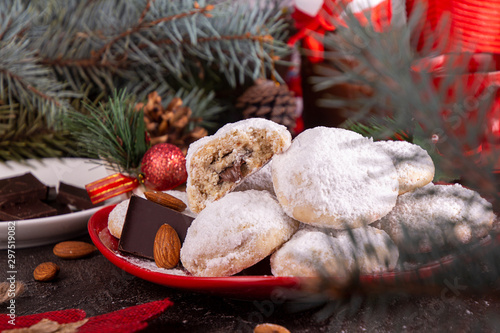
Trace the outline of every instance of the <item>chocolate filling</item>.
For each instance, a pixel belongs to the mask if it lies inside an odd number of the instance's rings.
[[[243,173],[242,175],[241,166],[246,162],[242,159],[237,159],[233,164],[233,165],[224,169],[219,175],[219,184],[223,182],[237,182],[243,178]]]

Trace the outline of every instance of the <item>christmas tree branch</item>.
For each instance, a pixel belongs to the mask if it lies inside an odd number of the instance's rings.
[[[25,81],[23,77],[20,76],[8,71],[5,69],[0,69],[0,77],[4,76],[8,77],[3,79],[11,82],[13,81],[17,81],[19,85],[32,92],[39,97],[49,103],[53,103],[55,106],[60,107],[61,105],[57,100],[51,97],[34,87],[29,83]]]
[[[65,119],[66,126],[74,135],[82,146],[84,154],[100,158],[102,163],[115,168],[121,171],[133,174],[138,171],[142,157],[149,147],[149,143],[145,140],[147,135],[144,122],[144,112],[135,110],[135,104],[132,96],[123,91],[117,92],[105,102],[95,106],[91,104],[86,105],[87,113],[70,112]]]
[[[162,23],[184,18],[198,14],[209,15],[206,13],[214,9],[214,5],[208,5],[202,8],[200,8],[197,2],[194,2],[194,9],[190,11],[177,14],[165,17],[159,18],[155,20],[148,22],[144,22],[144,18],[151,7],[151,1],[148,1],[144,9],[139,18],[138,23],[134,26],[121,33],[108,42],[103,46],[96,52],[92,54],[92,62],[95,63],[99,61],[104,65],[107,63],[103,57],[107,51],[109,51],[112,45],[116,43],[120,40],[124,38],[132,35],[142,30],[151,28]]]
[[[213,9],[213,5],[209,5],[202,8],[196,8],[196,4],[194,10],[188,12],[160,18],[150,22],[144,22],[144,19],[151,6],[151,1],[148,1],[136,25],[124,31],[109,41],[97,51],[92,51],[90,57],[85,59],[64,59],[60,58],[54,59],[41,59],[42,64],[54,66],[67,66],[90,67],[96,66],[105,67],[125,67],[130,64],[124,61],[119,63],[115,62],[111,62],[105,59],[105,53],[110,50],[111,46],[124,38],[132,35],[144,29],[150,28],[162,23],[191,16],[196,14],[205,13]],[[196,41],[200,43],[218,40],[247,39],[261,40],[268,39],[261,36],[253,36],[253,39],[248,36],[220,36],[222,37],[201,38]],[[170,39],[167,39],[154,42],[155,45],[168,44],[173,44],[177,42]],[[147,44],[143,43],[138,46],[139,49],[145,49],[149,47],[149,43]],[[76,33],[81,38],[87,38],[91,35],[84,33]],[[91,33],[94,35],[103,36],[101,31]],[[125,60],[127,59],[126,54],[122,54],[119,58]]]
[[[369,24],[364,25],[350,13],[344,15],[346,26],[339,25],[334,34],[326,35],[324,41],[327,50],[325,64],[314,80],[319,90],[337,85],[358,86],[366,88],[354,98],[338,96],[325,97],[324,105],[341,108],[349,114],[351,121],[360,121],[369,126],[360,129],[372,131],[369,135],[379,139],[386,139],[401,131],[407,132],[411,141],[419,144],[433,156],[436,167],[436,181],[454,181],[458,179],[464,184],[477,190],[497,204],[500,200],[500,193],[491,187],[495,165],[500,157],[500,151],[495,148],[499,141],[490,131],[488,118],[498,91],[497,86],[489,84],[482,66],[477,73],[465,71],[474,60],[471,55],[459,52],[447,56],[438,73],[430,67],[433,57],[440,52],[446,40],[438,33],[428,45],[431,49],[424,49],[417,52],[413,50],[411,37],[420,33],[413,30],[422,12],[416,11],[406,26],[379,31]],[[488,63],[483,68],[490,68]]]
[[[273,37],[270,35],[253,35],[248,32],[246,34],[240,35],[215,36],[209,37],[201,37],[197,39],[195,43],[191,43],[190,45],[194,45],[219,41],[247,40],[262,43],[269,43],[273,41]],[[161,40],[154,43],[157,45],[162,45],[160,44],[170,45],[176,43],[169,39]],[[139,48],[143,49],[148,46],[145,44],[139,44]]]
[[[77,156],[76,145],[73,139],[67,131],[56,131],[48,129],[45,119],[39,113],[30,111],[18,104],[12,105],[0,105],[0,162],[11,160],[15,160],[19,161],[30,158],[54,157],[73,156]]]
[[[47,118],[47,126],[56,128],[57,120],[75,106],[81,108],[74,100],[84,97],[90,100],[110,96],[113,91],[124,89],[141,101],[152,91],[164,92],[164,95],[173,95],[181,89],[188,93],[193,90],[195,95],[208,100],[214,105],[214,91],[230,91],[261,76],[263,67],[267,73],[273,72],[276,59],[288,53],[289,49],[284,42],[287,28],[281,10],[276,4],[250,5],[244,1],[194,0],[175,1],[163,0],[134,0],[126,1],[110,0],[90,1],[68,0],[15,0],[0,2],[0,103],[12,106],[18,104]],[[203,119],[202,124],[213,124],[215,111],[223,107],[210,107],[207,113],[193,107],[193,112]],[[18,115],[19,108],[11,107],[9,116],[0,120],[0,129]]]
[[[107,69],[118,75],[124,70],[138,63],[148,63],[160,70],[165,66],[168,73],[172,71],[179,76],[183,76],[182,72],[189,67],[182,63],[193,56],[216,63],[218,52],[211,52],[200,44],[224,40],[230,42],[224,45],[227,52],[236,54],[256,57],[258,52],[235,51],[235,42],[246,40],[264,42],[268,44],[266,52],[272,49],[278,55],[288,51],[284,44],[269,38],[272,34],[276,35],[274,39],[284,37],[279,35],[283,28],[276,16],[254,14],[261,9],[252,8],[249,15],[243,15],[243,12],[249,12],[249,7],[242,7],[236,17],[243,22],[239,24],[227,24],[235,20],[231,17],[227,17],[227,12],[239,6],[224,4],[224,8],[215,11],[216,6],[209,4],[202,6],[195,2],[188,1],[180,5],[147,2],[133,25],[124,24],[121,32],[113,33],[115,36],[107,40],[108,31],[117,30],[107,26],[89,32],[77,30],[67,34],[68,40],[64,40],[57,46],[67,49],[71,43],[80,44],[74,46],[79,48],[86,44],[85,49],[73,54],[87,54],[83,57],[72,57],[62,52],[57,52],[58,56],[54,57],[40,53],[41,61],[44,65],[63,67],[87,68],[105,76],[110,75],[101,71]],[[248,30],[241,28],[251,28],[255,31],[268,32],[264,33],[247,35]],[[271,57],[266,54],[252,62],[257,63],[263,59],[267,62]],[[225,57],[224,62],[237,63],[237,57]],[[132,22],[134,14],[123,18]],[[159,54],[173,54],[167,58]],[[243,69],[245,67],[238,64],[235,68]],[[170,15],[159,16],[160,11]],[[86,17],[85,13],[78,16]],[[217,23],[222,20],[225,24]],[[124,9],[115,11],[128,11]],[[201,20],[200,15],[206,19]]]
[[[6,45],[0,40],[0,99],[8,101],[9,104],[15,104],[19,102],[29,108],[46,110],[47,119],[49,124],[56,125],[56,114],[61,110],[69,108],[64,98],[75,94],[65,91],[65,85],[57,80],[51,69],[40,65],[33,51],[29,50],[27,41],[11,42]]]

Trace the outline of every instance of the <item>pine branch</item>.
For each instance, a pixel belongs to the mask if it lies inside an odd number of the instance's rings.
[[[48,127],[44,117],[28,110],[18,104],[0,106],[0,162],[12,160],[20,161],[26,159],[37,159],[45,157],[53,157],[78,156],[73,137],[66,131],[54,131]]]
[[[414,30],[420,17],[413,16],[407,26],[381,32],[368,25],[363,25],[348,13],[345,17],[346,26],[338,26],[335,33],[324,38],[328,51],[325,63],[315,80],[316,88],[323,89],[339,84],[352,84],[366,88],[366,93],[355,99],[336,97],[325,98],[325,105],[342,108],[352,116],[344,126],[379,139],[387,139],[396,133],[405,132],[405,138],[421,146],[429,152],[437,168],[435,180],[459,180],[479,193],[491,203],[497,216],[500,211],[499,177],[494,172],[500,160],[500,153],[493,138],[484,135],[487,116],[497,92],[495,87],[478,94],[482,78],[470,80],[466,90],[462,75],[471,58],[465,55],[450,58],[443,68],[441,85],[435,88],[435,74],[423,65],[426,57],[439,54],[439,49],[424,49],[420,54],[413,51],[411,36],[419,32]],[[427,229],[426,225],[416,226],[429,241],[430,253],[410,252],[404,249],[419,245],[420,238],[403,232],[404,239],[399,254],[399,264],[395,273],[370,277],[353,276],[351,280],[341,285],[335,282],[335,276],[322,276],[316,287],[316,292],[336,298],[337,304],[323,310],[321,314],[325,317],[331,316],[344,330],[345,317],[338,317],[339,312],[352,313],[377,313],[377,318],[382,318],[388,302],[386,298],[395,295],[399,298],[429,295],[443,298],[443,291],[449,290],[449,281],[458,281],[465,290],[462,294],[487,295],[498,292],[500,279],[500,225],[497,217],[488,236],[464,244],[457,240],[443,246],[439,239],[441,235],[449,232],[448,228],[464,222],[455,220],[443,221],[437,212],[428,217],[430,225],[435,226],[445,221],[442,229],[433,228]],[[471,199],[463,203],[458,210],[464,211],[476,209]],[[479,154],[472,149],[482,144],[482,148],[494,147]],[[430,45],[447,42],[438,34]],[[365,300],[380,299],[380,303],[370,304]],[[451,99],[448,93],[454,88],[457,92]],[[466,108],[471,99],[475,103],[474,108]]]
[[[198,5],[194,4],[194,10],[156,19],[155,21],[145,22],[144,20],[150,9],[152,2],[148,0],[143,11],[140,16],[137,23],[119,34],[108,41],[96,51],[92,50],[90,58],[82,59],[64,59],[60,58],[54,59],[43,59],[42,63],[47,65],[56,66],[67,66],[90,67],[96,66],[105,67],[126,67],[130,65],[125,62],[113,62],[107,59],[107,54],[111,53],[111,48],[121,40],[127,38],[144,30],[150,29],[160,24],[175,20],[181,19],[198,14],[209,15],[206,13],[213,9],[213,5],[208,5],[200,9]],[[94,35],[104,39],[103,33],[99,31],[88,33],[77,33],[78,37],[83,38],[89,38]],[[174,43],[171,39],[167,40],[156,42],[157,45],[161,44]],[[126,60],[127,57],[125,53],[117,57]],[[147,45],[143,44],[138,48],[145,49]]]
[[[479,76],[467,82],[463,79],[463,68],[467,68],[471,60],[470,55],[459,54],[449,57],[442,70],[440,85],[436,87],[436,73],[429,70],[425,60],[440,52],[441,45],[447,43],[439,34],[428,44],[434,47],[417,53],[413,51],[411,37],[422,13],[417,11],[405,27],[377,31],[373,26],[361,24],[352,14],[345,14],[346,26],[339,25],[335,33],[326,36],[324,41],[327,49],[326,62],[322,69],[324,74],[315,78],[316,88],[323,89],[339,84],[359,85],[369,92],[354,99],[328,97],[323,104],[342,108],[350,115],[351,120],[378,126],[378,134],[384,133],[387,137],[401,130],[406,131],[414,142],[418,142],[432,154],[440,155],[435,161],[443,179],[450,180],[459,172],[462,180],[475,189],[482,190],[485,196],[498,198],[499,192],[486,185],[493,179],[491,172],[494,168],[494,163],[500,159],[500,151],[493,149],[480,155],[474,152],[476,148],[496,144],[485,134],[488,114],[497,90],[493,86],[479,94],[483,78]],[[449,91],[457,91],[450,99]],[[469,106],[471,101],[475,104],[473,111]],[[325,66],[330,69],[326,73]]]
[[[194,113],[201,118],[206,126],[217,126],[214,122],[224,107],[214,105],[214,89],[230,90],[241,84],[250,83],[264,72],[274,71],[274,63],[289,50],[284,41],[286,28],[279,7],[270,5],[255,7],[241,2],[144,0],[121,1],[115,0],[90,1],[68,0],[16,0],[0,3],[0,100],[9,105],[19,104],[45,116],[49,127],[57,126],[60,116],[81,108],[80,98],[96,99],[111,95],[113,91],[123,89],[143,100],[151,91],[184,91],[200,102],[206,98],[212,107],[205,110],[191,106]]]
[[[168,105],[173,98],[178,96],[183,101],[183,105],[189,107],[192,111],[192,117],[193,121],[188,125],[188,130],[192,130],[196,126],[201,126],[208,129],[216,129],[217,124],[216,119],[221,113],[225,111],[225,107],[214,102],[215,95],[213,92],[207,93],[201,89],[194,89],[190,91],[182,89],[165,99],[165,105]]]
[[[160,1],[153,2],[135,1],[129,4],[120,2],[114,7],[102,6],[94,8],[80,7],[73,4],[73,16],[95,21],[96,17],[91,19],[87,11],[98,9],[106,13],[108,25],[82,31],[82,21],[60,21],[67,14],[51,16],[53,22],[61,22],[46,27],[41,39],[47,39],[51,36],[60,35],[60,28],[64,29],[65,33],[57,43],[47,45],[35,40],[33,47],[40,50],[42,64],[56,67],[61,75],[70,76],[68,80],[75,90],[81,80],[78,76],[87,76],[102,88],[115,87],[115,82],[110,78],[114,75],[126,79],[133,77],[141,78],[141,72],[129,69],[138,68],[144,70],[144,64],[153,71],[159,72],[164,76],[173,76],[181,79],[191,74],[189,63],[201,60],[212,64],[223,64],[223,66],[216,66],[234,88],[237,82],[241,83],[248,77],[254,79],[260,74],[259,70],[262,64],[271,69],[274,56],[281,56],[289,50],[280,39],[284,37],[282,33],[285,27],[276,13],[277,9],[267,8],[261,9],[234,3],[208,4],[191,1],[176,2]],[[127,13],[118,18],[118,13]]]
[[[138,174],[142,157],[149,147],[146,137],[147,135],[144,122],[144,112],[135,110],[135,103],[132,96],[123,91],[117,92],[105,103],[101,103],[97,106],[90,104],[86,105],[87,113],[71,112],[65,119],[65,125],[73,134],[78,141],[84,154],[100,158],[104,164],[120,171],[132,174]]]
[[[28,28],[29,19],[31,15],[27,9],[21,6],[20,2],[14,1],[9,8],[0,7],[0,16],[3,20],[0,30],[0,99],[10,104],[21,103],[25,108],[46,110],[47,121],[50,126],[56,124],[55,116],[62,110],[66,110],[68,106],[63,99],[70,95],[65,90],[65,85],[57,80],[51,69],[40,65],[35,53],[29,46],[29,41],[20,37]]]
[[[409,135],[410,131],[404,129],[400,129],[396,132],[387,133],[387,129],[384,125],[380,124],[379,119],[372,117],[367,118],[369,119],[364,119],[363,118],[364,122],[358,122],[348,119],[345,124],[345,127],[350,130],[358,133],[366,137],[371,137],[375,140],[399,140],[412,141],[412,137]],[[383,124],[393,123],[392,118],[386,117]]]

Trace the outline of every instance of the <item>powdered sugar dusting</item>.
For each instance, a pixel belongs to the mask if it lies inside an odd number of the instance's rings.
[[[265,191],[248,190],[250,191],[228,193],[225,197],[208,205],[195,219],[188,230],[181,252],[181,260],[184,267],[194,275],[201,276],[223,276],[232,275],[254,264],[269,255],[273,250],[291,237],[298,227],[298,223],[285,214],[276,200],[271,194]]]
[[[400,194],[404,193],[427,184],[432,181],[435,171],[435,167],[431,158],[427,152],[419,146],[406,141],[379,141],[374,144],[383,149],[391,158],[397,170],[400,189]]]
[[[265,190],[273,194],[275,193],[272,181],[272,161],[266,164],[266,165],[256,172],[247,177],[239,184],[237,186],[233,191],[243,191],[252,189],[257,190]]]
[[[397,248],[386,233],[371,227],[353,229],[349,232],[343,231],[334,236],[323,230],[309,228],[300,230],[271,257],[271,267],[274,276],[318,276],[326,273],[338,279],[346,278],[357,269],[364,274],[386,271],[393,269],[396,265],[399,255]]]
[[[338,128],[317,127],[303,132],[296,137],[287,151],[274,157],[272,163],[274,187],[278,198],[287,213],[302,222],[329,227],[343,228],[347,225],[357,227],[374,221],[385,215],[394,207],[398,193],[397,172],[389,156],[378,147],[374,145],[373,141],[354,132]]]
[[[250,118],[248,119],[242,120],[232,123],[228,123],[218,129],[214,135],[204,137],[190,144],[186,157],[186,164],[187,170],[189,170],[192,157],[199,149],[212,140],[219,137],[222,137],[234,131],[247,131],[253,128],[258,129],[264,129],[273,132],[278,132],[285,142],[291,142],[291,135],[285,126],[263,118]],[[288,147],[284,147],[286,150]]]
[[[423,187],[402,195],[398,199],[397,204],[391,213],[380,220],[376,225],[387,232],[398,244],[404,240],[403,230],[407,231],[410,236],[416,237],[433,238],[433,242],[444,242],[447,238],[455,236],[454,227],[462,224],[469,225],[475,237],[484,236],[491,228],[495,216],[492,209],[492,205],[483,198],[476,192],[465,188],[458,184],[450,185],[435,185],[431,183]],[[464,230],[463,226],[455,230]],[[470,238],[463,235],[463,240]]]
[[[120,252],[115,252],[115,255],[120,258],[124,259],[131,264],[152,272],[164,273],[165,274],[180,276],[190,276],[188,272],[180,268],[169,269],[161,268],[156,265],[154,261],[142,258],[131,256],[129,255],[125,256],[119,253]]]
[[[121,235],[129,203],[130,199],[126,199],[121,202],[114,207],[110,213],[108,217],[108,229],[111,234],[117,238],[121,238]]]
[[[213,135],[199,140],[190,145],[187,155],[187,171],[188,175],[186,186],[189,207],[194,212],[198,213],[204,209],[207,203],[218,200],[237,186],[245,176],[247,177],[256,172],[270,160],[272,156],[285,150],[291,145],[291,134],[285,127],[272,121],[260,118],[252,118],[224,125]]]

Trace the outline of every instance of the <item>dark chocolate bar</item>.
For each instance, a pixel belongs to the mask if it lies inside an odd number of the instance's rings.
[[[160,226],[166,223],[170,225],[178,234],[182,243],[186,236],[187,230],[194,218],[178,212],[153,202],[137,196],[132,196],[130,200],[122,232],[119,244],[119,250],[133,255],[150,259],[154,259],[153,249],[155,236]]]
[[[3,206],[7,206],[9,204],[13,204],[44,199],[47,194],[47,187],[36,178],[32,173],[29,172],[22,175],[0,180],[0,202]]]
[[[61,215],[71,213],[73,212],[70,207],[66,204],[62,203],[52,200],[44,200],[43,202],[48,205],[55,209],[56,209],[57,213],[56,215]]]
[[[92,203],[90,199],[86,190],[82,188],[77,187],[61,182],[60,181],[58,193],[57,192],[56,201],[60,203],[71,205],[81,210],[88,209],[95,207]]]
[[[0,220],[5,221],[21,220],[44,217],[57,215],[57,210],[54,208],[38,200],[21,203],[14,205],[3,207],[0,211]]]

